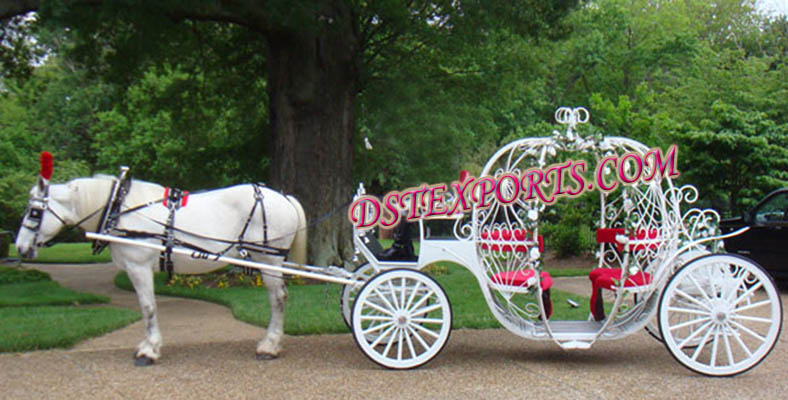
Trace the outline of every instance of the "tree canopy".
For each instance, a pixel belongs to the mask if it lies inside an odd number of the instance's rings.
[[[682,181],[698,186],[703,201],[725,213],[740,213],[768,191],[788,183],[785,164],[788,128],[788,23],[785,16],[769,17],[759,14],[753,1],[655,0],[523,1],[281,1],[83,1],[29,0],[0,4],[0,159],[1,177],[0,222],[5,229],[16,229],[35,167],[37,151],[55,149],[59,180],[98,172],[116,173],[119,165],[131,165],[133,176],[193,190],[251,181],[265,181],[304,200],[310,221],[326,221],[315,228],[313,263],[336,263],[349,256],[345,211],[334,212],[350,198],[358,181],[377,194],[424,183],[455,180],[461,168],[476,172],[497,147],[518,137],[547,135],[553,130],[553,110],[562,105],[589,107],[594,126],[607,134],[628,136],[654,146],[679,145]]]

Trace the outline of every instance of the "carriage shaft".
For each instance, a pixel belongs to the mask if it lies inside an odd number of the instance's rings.
[[[285,274],[295,275],[334,283],[354,285],[364,283],[351,279],[343,278],[317,272],[312,272],[294,268],[297,266],[314,270],[320,268],[311,266],[303,266],[294,263],[286,262],[289,267],[284,267],[267,264],[230,257],[210,252],[194,250],[177,247],[173,247],[171,251],[176,254],[190,257],[194,259],[218,262],[224,262],[230,264],[262,270],[281,272]],[[143,247],[165,252],[166,247],[162,245],[141,240],[124,238],[108,235],[86,232],[86,238],[93,240],[97,240]]]

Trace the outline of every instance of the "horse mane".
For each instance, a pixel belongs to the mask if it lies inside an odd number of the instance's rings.
[[[75,210],[80,219],[86,217],[97,210],[103,209],[108,201],[113,182],[118,178],[114,176],[103,174],[97,174],[92,177],[86,178],[77,178],[65,184],[77,188],[77,194]],[[163,191],[163,187],[157,184],[138,180],[132,180],[130,193],[126,196],[125,203],[132,206],[142,204],[162,198]],[[97,229],[101,216],[101,212],[97,212],[95,216],[85,221],[82,227],[89,231]]]

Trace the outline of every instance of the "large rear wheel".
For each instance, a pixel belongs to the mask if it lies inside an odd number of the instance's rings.
[[[759,266],[749,259],[731,254],[705,256],[692,261],[677,271],[667,284],[660,300],[658,315],[660,333],[671,355],[684,366],[699,373],[712,376],[731,376],[745,372],[754,367],[766,357],[777,342],[781,330],[783,317],[782,305],[777,288],[770,276]]]

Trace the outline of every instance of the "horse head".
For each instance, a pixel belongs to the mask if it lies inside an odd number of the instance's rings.
[[[60,232],[66,226],[75,219],[74,209],[71,205],[75,188],[70,185],[50,185],[50,180],[52,173],[52,155],[44,151],[41,155],[41,173],[38,178],[38,183],[31,188],[28,204],[17,236],[16,247],[21,257],[26,258],[35,258],[37,254],[37,249],[43,246]]]

